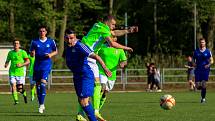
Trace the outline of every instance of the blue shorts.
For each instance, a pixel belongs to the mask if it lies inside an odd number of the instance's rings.
[[[81,76],[75,77],[73,78],[74,80],[74,84],[77,96],[80,98],[85,98],[93,96],[94,90],[94,86],[95,80],[94,82],[95,78],[94,80],[94,75],[89,76],[85,75]]]
[[[50,72],[50,70],[43,70],[37,71],[35,70],[33,74],[33,79],[37,82],[41,81],[41,79],[43,79],[47,81],[48,81],[48,77]]]
[[[210,69],[196,69],[195,72],[195,80],[196,82],[200,82],[204,80],[204,81],[208,81],[209,77],[209,75]]]

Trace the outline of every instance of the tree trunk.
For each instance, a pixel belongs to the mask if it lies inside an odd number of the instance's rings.
[[[68,1],[69,0],[65,0],[64,3],[64,10],[63,17],[61,25],[60,33],[59,40],[59,47],[58,52],[59,50],[59,55],[61,58],[63,53],[64,47],[64,32],[66,28],[67,22],[67,17],[68,7],[67,9],[68,5],[67,7]]]
[[[207,37],[208,43],[208,47],[212,52],[213,46],[214,32],[215,24],[215,15],[213,15],[210,19],[208,25],[208,33]]]
[[[53,16],[51,21],[50,32],[50,36],[54,39],[55,39],[56,25],[56,23],[55,16]],[[57,1],[55,0],[53,2],[53,11],[57,11],[56,10]]]
[[[113,13],[113,0],[109,0],[109,15],[112,15]]]
[[[14,26],[15,24],[14,13],[14,9],[15,5],[14,7],[14,1],[12,0],[10,3],[11,8],[10,6],[9,19],[9,29],[10,33],[13,38],[15,37],[15,30]]]

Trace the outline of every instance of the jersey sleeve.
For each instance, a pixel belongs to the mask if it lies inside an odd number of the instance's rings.
[[[35,45],[34,40],[31,41],[30,50],[28,51],[33,52],[31,51],[35,50]]]
[[[29,59],[29,55],[28,57],[26,50],[25,52],[23,49],[22,56],[24,59]]]
[[[119,57],[120,61],[126,61],[127,59],[126,55],[123,49],[120,49],[120,53]]]
[[[81,43],[79,45],[81,53],[82,53],[86,56],[88,57],[89,56],[94,53],[93,51],[89,49],[90,48],[85,45]]]
[[[55,42],[56,41],[52,40],[52,47],[51,45],[52,51],[57,51],[57,47]]]

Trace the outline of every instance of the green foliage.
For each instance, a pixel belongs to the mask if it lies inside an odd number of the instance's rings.
[[[128,25],[139,25],[139,31],[140,32],[128,35],[128,46],[134,48],[134,52],[131,57],[136,59],[131,60],[129,67],[133,68],[137,68],[135,64],[139,64],[138,67],[144,67],[144,61],[149,61],[154,60],[162,67],[180,67],[183,62],[183,55],[192,54],[194,46],[194,33],[193,35],[194,23],[193,17],[194,9],[194,2],[196,2],[197,8],[197,35],[207,38],[210,36],[210,46],[213,47],[215,35],[209,33],[214,33],[214,29],[213,19],[215,11],[215,2],[211,1],[195,0],[196,1],[174,0],[157,1],[149,0],[146,1],[142,0],[113,0],[113,15],[116,16],[118,25],[124,25],[125,21],[124,15],[126,11],[128,14]],[[61,26],[64,10],[68,6],[67,21],[67,27],[71,28],[77,32],[80,38],[84,35],[82,31],[88,31],[97,20],[108,13],[109,9],[109,0],[35,0],[21,0],[17,1],[13,0],[0,0],[0,42],[11,42],[14,34],[22,41],[22,44],[27,50],[30,44],[30,40],[38,36],[37,28],[41,25],[46,25],[52,29],[54,25],[54,37],[59,44],[59,34],[62,33]],[[9,26],[10,25],[9,16],[11,10],[14,10],[14,23],[15,33],[10,33]],[[156,4],[156,9],[157,30],[155,35],[154,29],[155,27],[154,17]],[[124,39],[121,38],[119,42],[123,44]],[[55,22],[53,25],[53,19]]]

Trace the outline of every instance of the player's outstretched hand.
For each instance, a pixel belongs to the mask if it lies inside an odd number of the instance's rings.
[[[131,53],[132,51],[133,53],[133,49],[129,47],[125,47],[127,48],[123,49]]]
[[[131,26],[129,29],[130,34],[131,33],[138,32],[138,26]]]

